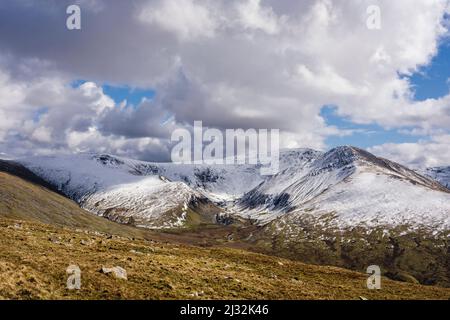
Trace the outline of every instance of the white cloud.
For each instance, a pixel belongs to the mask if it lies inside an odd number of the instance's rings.
[[[217,23],[208,8],[200,4],[200,2],[193,0],[163,0],[155,2],[150,2],[139,11],[138,16],[141,21],[173,33],[181,40],[187,41],[202,37],[211,37],[214,35]]]
[[[375,154],[418,169],[423,169],[428,167],[445,166],[449,166],[450,152],[450,135],[441,135],[433,137],[430,141],[420,141],[417,143],[406,143],[396,144],[390,143],[377,146],[370,148],[369,151]]]
[[[299,65],[297,71],[298,79],[294,79],[305,86],[309,86],[317,90],[329,91],[334,94],[339,95],[367,95],[368,89],[363,87],[359,87],[353,84],[349,81],[341,76],[333,70],[330,66],[326,65],[313,72],[304,65]]]
[[[31,135],[31,139],[37,140],[38,142],[51,143],[52,141],[52,137],[51,131],[49,128],[42,126],[35,128],[35,129]]]
[[[237,8],[239,15],[239,20],[243,27],[250,29],[261,30],[269,34],[275,34],[279,33],[280,29],[280,20],[284,20],[285,16],[282,18],[278,18],[277,16],[270,7],[265,7],[261,6],[261,0],[249,0],[237,4]]]
[[[222,128],[280,128],[283,132],[283,145],[324,148],[327,136],[348,134],[346,130],[328,126],[320,116],[322,105],[338,105],[338,114],[359,123],[377,123],[387,128],[399,128],[434,134],[450,126],[450,96],[419,102],[413,101],[413,89],[407,79],[398,74],[409,74],[429,63],[436,53],[439,42],[446,32],[442,16],[448,9],[449,0],[377,0],[382,12],[382,30],[369,30],[366,26],[366,8],[374,1],[284,0],[205,0],[166,0],[124,1],[84,0],[93,8],[82,17],[86,27],[82,33],[69,33],[59,25],[61,18],[57,13],[69,2],[46,0],[47,7],[57,8],[50,12],[35,5],[24,5],[17,2],[2,4],[0,38],[0,136],[4,145],[11,147],[12,141],[27,140],[19,149],[33,148],[32,135],[36,141],[35,150],[94,148],[104,146],[120,152],[131,149],[142,155],[142,139],[151,139],[157,150],[164,150],[164,139],[172,127],[159,127],[159,120],[167,114],[174,114],[174,126],[190,125],[195,120],[203,120],[204,125]],[[152,103],[148,102],[135,110],[117,106],[102,92],[100,84],[105,82],[156,89],[157,95]],[[77,88],[67,85],[77,78],[93,81]],[[34,114],[44,107],[49,109],[37,123],[33,121]],[[16,14],[32,17],[28,24],[23,24]],[[48,134],[38,131],[38,127],[48,128]],[[53,144],[45,145],[49,134]],[[120,147],[113,140],[123,143]]]

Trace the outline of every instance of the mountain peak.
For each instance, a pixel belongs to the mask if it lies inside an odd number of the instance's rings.
[[[447,188],[450,189],[450,166],[446,166],[448,167],[439,167],[427,168],[424,174],[429,177],[437,181],[442,185]]]
[[[363,150],[354,147],[348,146],[341,146],[332,149],[325,153],[318,161],[316,165],[316,170],[331,169],[336,169],[351,165],[353,165],[356,160],[362,158]]]

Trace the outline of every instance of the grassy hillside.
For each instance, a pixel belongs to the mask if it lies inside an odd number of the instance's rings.
[[[36,223],[2,219],[0,221],[0,298],[7,299],[357,299],[361,296],[371,299],[450,299],[450,289],[396,282],[383,278],[381,290],[367,290],[366,285],[366,275],[334,267],[321,267],[235,249],[219,248],[203,248],[155,241],[135,240],[119,237],[111,237],[97,233],[58,227]],[[81,291],[66,290],[66,268],[74,263],[81,268]],[[121,280],[99,272],[100,268],[119,266],[127,271],[129,280]]]
[[[437,232],[433,230],[421,229],[411,229],[406,226],[399,226],[395,228],[368,228],[358,227],[341,230],[326,224],[326,221],[316,219],[305,214],[301,221],[286,221],[279,219],[265,226],[250,239],[251,244],[263,252],[301,261],[307,263],[337,266],[354,270],[365,270],[367,266],[375,264],[380,266],[384,274],[392,279],[446,287],[450,287],[450,247],[449,243],[450,235],[448,231]]]
[[[131,237],[144,237],[146,233],[138,229],[118,224],[89,213],[82,209],[74,202],[38,184],[38,179],[35,183],[26,180],[35,178],[31,176],[20,178],[0,170],[0,217],[14,219],[34,221],[58,225],[82,228]]]

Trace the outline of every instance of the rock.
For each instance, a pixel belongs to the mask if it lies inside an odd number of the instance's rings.
[[[190,294],[190,296],[195,297],[203,296],[205,294],[204,291],[199,291],[201,292],[194,292]]]
[[[362,300],[369,300],[369,299],[363,296],[359,296],[359,299]]]
[[[104,237],[105,235],[105,234],[98,231],[92,231],[91,230],[90,235],[92,235],[100,237]]]
[[[13,226],[14,229],[23,229],[22,224],[18,223],[15,223]]]
[[[298,284],[303,284],[303,282],[297,278],[295,277],[291,279],[291,282]]]
[[[415,284],[419,284],[420,282],[415,278],[411,275],[405,272],[399,271],[401,272],[391,273],[387,273],[386,276],[394,280]]]
[[[247,238],[243,239],[246,241],[250,240],[253,236],[253,233],[250,233]]]
[[[139,251],[137,251],[133,249],[131,250],[130,251],[130,252],[135,254],[138,255],[142,255],[145,254]]]
[[[101,273],[108,274],[112,274],[115,278],[119,279],[128,280],[127,277],[127,271],[121,267],[117,266],[111,268],[103,267],[100,269]]]
[[[89,246],[93,244],[93,241],[91,240],[84,240],[83,238],[80,242],[81,245]]]
[[[61,244],[61,238],[56,236],[51,236],[47,239],[51,242],[55,244]]]

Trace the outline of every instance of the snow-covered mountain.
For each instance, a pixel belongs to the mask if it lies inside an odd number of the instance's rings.
[[[234,209],[242,216],[254,219],[263,224],[278,218],[294,217],[301,220],[303,215],[311,215],[318,218],[332,215],[331,222],[340,227],[357,226],[366,226],[370,227],[384,225],[396,226],[400,225],[423,226],[450,229],[450,191],[431,179],[423,176],[405,167],[385,159],[378,158],[363,150],[351,147],[339,147],[324,154],[318,153],[305,153],[304,162],[297,168],[291,167],[274,176],[246,194],[237,202]]]
[[[424,174],[432,178],[437,181],[444,186],[448,188],[450,188],[450,166],[446,166],[448,167],[441,167],[427,168],[424,172]]]
[[[260,224],[265,224],[278,219],[300,219],[307,214],[317,217],[332,216],[332,223],[340,227],[354,226],[397,225],[424,226],[450,229],[450,191],[433,180],[388,160],[378,158],[367,152],[353,147],[340,147],[325,153],[308,149],[284,150],[280,156],[280,173],[271,177],[261,176],[258,165],[181,165],[169,163],[151,163],[103,154],[82,154],[71,156],[38,157],[20,160],[23,165],[76,201],[87,210],[117,221],[154,228],[169,228],[186,226],[190,221],[199,220],[212,222],[223,221],[220,217],[231,215],[248,218]]]
[[[80,204],[84,209],[118,222],[153,228],[166,228],[181,227],[188,223],[192,214],[201,215],[202,205],[206,204],[211,205],[208,199],[198,191],[181,181],[172,181],[159,174],[163,170],[150,164],[107,155],[87,154],[80,154],[68,156],[52,156],[31,158],[18,161],[34,173],[56,187],[63,193]],[[202,218],[213,222],[220,210],[211,208]]]

